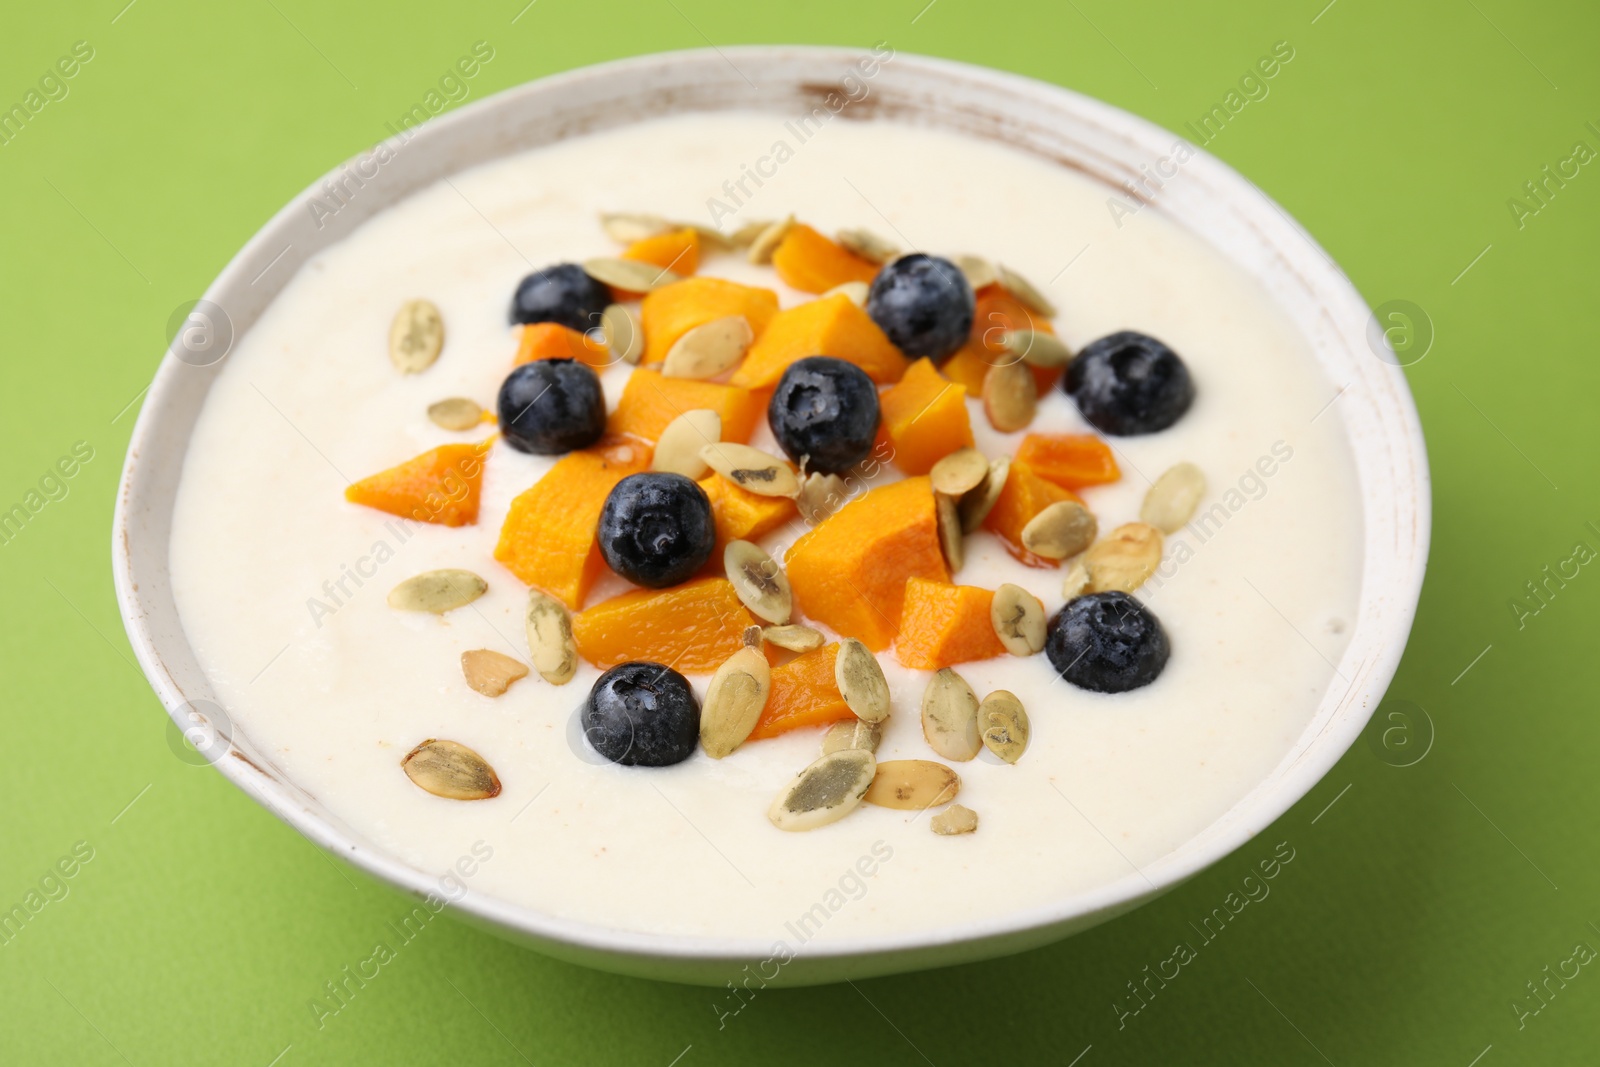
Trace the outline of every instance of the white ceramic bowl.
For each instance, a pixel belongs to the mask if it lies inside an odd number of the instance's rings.
[[[1279,817],[1321,779],[1361,732],[1396,669],[1414,614],[1428,549],[1430,496],[1424,442],[1410,394],[1362,299],[1322,249],[1263,193],[1219,161],[1201,152],[1158,196],[1154,205],[1258,280],[1310,341],[1332,388],[1345,386],[1338,403],[1354,451],[1364,512],[1365,562],[1357,618],[1338,672],[1352,684],[1329,694],[1278,767],[1213,825],[1138,874],[1025,911],[927,932],[809,945],[782,973],[787,984],[825,982],[993,957],[1048,943],[1135,907],[1224,857]],[[339,213],[316,220],[308,205],[321,181],[290,202],[236,256],[205,294],[216,328],[247,331],[299,266],[380,210],[458,170],[577,134],[664,114],[737,108],[804,114],[835,89],[860,53],[832,48],[752,47],[646,56],[542,79],[429,121],[387,160]],[[168,353],[155,378],[130,443],[114,524],[113,559],[117,592],[130,641],[151,683],[176,721],[188,730],[214,697],[178,618],[169,583],[168,554],[175,495],[192,430],[221,363]],[[1100,102],[1029,79],[936,59],[898,55],[871,80],[869,97],[842,112],[848,118],[890,117],[999,140],[1106,183],[1109,193],[1173,150],[1175,135]],[[721,985],[745,966],[771,957],[766,941],[655,936],[563,921],[471,891],[456,904],[458,913],[558,958],[645,977]],[[419,895],[437,891],[439,874],[410,867],[367,842],[290,781],[239,731],[211,746],[214,764],[228,779],[312,841],[388,882]],[[738,71],[755,72],[760,84],[751,86]]]

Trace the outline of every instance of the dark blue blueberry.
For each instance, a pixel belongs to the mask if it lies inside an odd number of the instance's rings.
[[[1134,331],[1123,331],[1101,338],[1086,346],[1069,365],[1061,386],[1073,399],[1086,421],[1106,434],[1122,436],[1154,433],[1168,428],[1189,409],[1196,393],[1188,371],[1180,357],[1163,342]]]
[[[769,426],[782,449],[796,464],[806,457],[806,470],[824,473],[843,473],[867,456],[874,443],[880,420],[880,405],[876,386],[860,366],[828,356],[812,356],[795,361],[785,370],[770,401],[768,411]]]
[[[632,474],[620,480],[607,496],[600,516],[597,539],[603,557],[614,572],[639,585],[656,589],[687,580],[707,562],[715,545],[715,525],[708,495],[695,481],[677,473],[652,472]]]
[[[507,442],[520,451],[545,455],[561,454],[593,445],[604,432],[606,421],[604,398],[598,378],[592,368],[572,359],[536,360],[516,367],[503,382],[498,397],[499,427]]]
[[[579,712],[585,736],[598,753],[613,762],[629,766],[663,767],[681,762],[694,753],[699,738],[700,708],[688,681],[672,668],[651,662],[628,662],[609,669],[597,680]]]
[[[1080,688],[1107,693],[1122,693],[1154,682],[1166,665],[1170,652],[1169,640],[1156,615],[1131,595],[1114,591],[1084,595],[1071,600],[1050,620],[1045,651],[1054,669],[1063,679]]]
[[[960,269],[946,259],[913,252],[884,265],[872,282],[866,307],[868,314],[902,352],[911,359],[926,357],[940,364],[966,343],[973,325],[975,310],[974,294]]]
[[[516,289],[511,306],[510,317],[513,323],[555,322],[581,332],[594,328],[599,324],[601,314],[612,301],[608,287],[586,274],[577,264],[563,263],[538,270],[524,277]]]

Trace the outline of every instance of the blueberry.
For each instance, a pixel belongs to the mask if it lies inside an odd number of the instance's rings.
[[[681,583],[700,569],[709,559],[715,544],[715,527],[708,494],[693,480],[676,473],[653,472],[632,474],[620,480],[607,496],[600,516],[597,539],[603,557],[614,572],[641,586],[660,588]]]
[[[529,324],[543,322],[555,322],[581,332],[589,330],[599,324],[601,314],[612,301],[608,287],[586,274],[577,264],[563,263],[538,270],[524,277],[516,289],[511,306],[510,318],[513,323]]]
[[[843,473],[864,458],[873,446],[881,418],[877,387],[862,369],[847,361],[825,356],[812,356],[795,361],[785,370],[767,407],[769,425],[782,450],[798,464],[806,456],[806,470],[824,473]]]
[[[1126,692],[1149,684],[1161,674],[1170,654],[1169,640],[1156,615],[1131,595],[1114,591],[1082,595],[1068,602],[1049,622],[1045,651],[1053,667],[1063,679],[1080,688],[1107,693]]]
[[[975,297],[961,270],[948,260],[915,252],[890,262],[879,271],[870,288],[866,309],[872,319],[907,357],[914,358],[927,357],[940,364],[966,343],[974,323]]]
[[[606,420],[605,401],[598,378],[591,368],[571,358],[530,361],[515,368],[502,384],[498,399],[499,426],[507,442],[520,451],[546,455],[560,454],[593,445],[604,432]]]
[[[679,763],[693,754],[699,738],[700,708],[688,681],[679,673],[661,664],[637,661],[620,664],[605,672],[596,682],[580,710],[580,719],[586,738],[599,754],[616,763],[629,766],[663,767]]]
[[[1157,339],[1132,331],[1123,331],[1103,337],[1086,346],[1070,364],[1061,384],[1089,423],[1105,433],[1121,436],[1155,433],[1169,427],[1189,409],[1196,392],[1185,364],[1172,349]]]

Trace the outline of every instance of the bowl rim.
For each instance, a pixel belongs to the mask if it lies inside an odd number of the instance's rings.
[[[1359,375],[1391,405],[1389,434],[1411,465],[1400,479],[1413,487],[1410,558],[1401,575],[1387,575],[1381,593],[1371,588],[1371,515],[1362,515],[1365,535],[1360,604],[1380,595],[1386,602],[1383,638],[1370,656],[1352,663],[1356,633],[1339,664],[1354,669],[1342,706],[1356,700],[1360,706],[1311,737],[1317,715],[1276,769],[1217,820],[1170,852],[1114,880],[1028,908],[944,927],[804,943],[799,954],[814,961],[879,957],[1021,937],[1026,943],[973,957],[1030,947],[1139,905],[1225,858],[1282,816],[1321,780],[1359,736],[1398,667],[1420,595],[1432,521],[1426,447],[1413,399],[1399,367],[1374,359]],[[532,941],[552,953],[601,966],[627,960],[733,963],[770,958],[771,938],[669,935],[627,930],[557,917],[468,888],[451,906],[467,917]],[[168,353],[157,370],[132,432],[120,480],[112,532],[113,573],[119,606],[131,645],[144,673],[175,723],[190,702],[162,658],[165,638],[148,626],[146,603],[153,589],[136,581],[132,529],[146,477],[140,457],[163,431],[162,417],[187,366]],[[531,99],[568,90],[595,78],[694,70],[713,63],[784,58],[835,74],[865,52],[836,46],[748,45],[652,53],[581,67],[516,85],[427,120],[412,136],[436,139]],[[414,868],[357,836],[230,744],[230,757],[211,761],[225,778],[319,847],[342,857],[368,873],[418,896],[437,895],[440,876]],[[1170,143],[1176,134],[1129,112],[1055,84],[964,62],[893,51],[894,76],[926,76],[1015,94],[1098,121],[1108,130],[1144,144]],[[1262,199],[1258,229],[1280,236],[1291,232],[1308,246],[1293,266],[1341,301],[1340,312],[1372,314],[1355,289],[1322,248],[1276,202],[1219,159],[1197,147],[1194,162],[1211,184]],[[320,176],[287,203],[236,253],[207,289],[204,299],[214,300],[241,286],[280,244],[292,220],[352,159]],[[396,150],[411,139],[396,135],[378,145]],[[531,146],[511,145],[498,149],[493,159]],[[411,195],[412,188],[380,204],[378,210]],[[443,174],[482,164],[481,159],[442,170]],[[1334,700],[1331,685],[1319,708]]]

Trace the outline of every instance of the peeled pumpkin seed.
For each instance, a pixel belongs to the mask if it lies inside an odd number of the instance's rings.
[[[1160,475],[1147,492],[1141,507],[1140,517],[1143,522],[1168,534],[1177,532],[1189,522],[1205,492],[1206,484],[1204,474],[1192,463],[1180,462]]]
[[[765,705],[771,689],[771,671],[765,655],[756,648],[743,647],[720,666],[709,681],[701,712],[700,740],[708,755],[715,759],[721,759],[733,751],[749,737]]]
[[[616,212],[618,213],[600,213],[601,226],[612,239],[625,245],[670,231],[676,228],[675,224],[664,218],[653,214]]]
[[[444,338],[442,317],[436,305],[426,299],[412,299],[403,304],[392,321],[389,339],[389,355],[395,368],[405,374],[417,374],[427,369],[439,358]]]
[[[924,692],[921,710],[923,732],[930,747],[940,756],[959,762],[973,759],[981,748],[977,721],[978,698],[966,680],[950,668],[942,668],[934,674]]]
[[[872,783],[863,799],[867,802],[879,806],[904,810],[920,810],[953,800],[959,792],[961,782],[956,772],[940,763],[924,760],[894,760],[879,763]]]
[[[565,605],[558,600],[538,590],[530,590],[525,616],[525,632],[533,665],[545,681],[558,686],[570,681],[577,669],[577,652],[569,613]]]
[[[809,524],[815,525],[827,518],[846,502],[849,496],[848,483],[838,475],[812,472],[806,475],[800,485],[796,501],[801,518]]]
[[[953,257],[953,261],[962,272],[971,288],[975,291],[996,283],[999,278],[994,266],[989,260],[975,255],[964,254]]]
[[[687,331],[668,349],[661,370],[663,376],[696,380],[710,379],[730,369],[743,358],[754,338],[753,330],[745,316],[735,315],[710,320]]]
[[[712,409],[694,409],[678,415],[662,430],[653,455],[652,469],[659,472],[677,473],[694,480],[704,477],[709,466],[700,454],[706,444],[720,441],[722,426],[721,416]]]
[[[762,639],[768,643],[780,648],[799,653],[810,651],[821,647],[825,642],[825,636],[819,631],[807,626],[796,624],[772,626],[762,629]]]
[[[1098,531],[1097,519],[1080,502],[1068,500],[1048,505],[1024,525],[1020,537],[1023,547],[1041,557],[1054,560],[1064,559],[1082,552],[1091,545]]]
[[[1047,318],[1054,317],[1057,313],[1057,309],[1043,293],[1023,276],[1001,264],[997,266],[998,279],[1002,286],[1031,311]]]
[[[877,765],[872,752],[853,748],[840,750],[823,755],[799,773],[779,794],[769,809],[768,818],[779,829],[792,832],[808,831],[835,822],[856,808],[872,783]]]
[[[834,723],[823,735],[821,750],[823,754],[850,749],[857,749],[875,753],[881,741],[882,727],[880,723],[869,723],[856,719],[847,719]]]
[[[1044,647],[1047,627],[1045,611],[1041,601],[1023,588],[1011,583],[1003,583],[996,589],[991,604],[991,621],[998,639],[1010,654],[1024,657],[1038,653]]]
[[[470,688],[487,697],[499,697],[516,681],[526,676],[529,672],[527,667],[517,659],[492,650],[478,649],[461,653],[461,664],[464,677]]]
[[[937,530],[943,554],[951,574],[960,570],[964,562],[964,543],[959,509],[956,499],[950,495],[935,492]]]
[[[755,220],[741,226],[731,234],[729,239],[735,247],[747,248],[763,233],[774,224],[772,220]]]
[[[1082,558],[1076,560],[1063,578],[1062,596],[1069,600],[1088,592],[1089,576],[1088,567]]]
[[[630,292],[645,293],[683,279],[674,272],[647,262],[613,257],[596,257],[585,260],[581,265],[584,272],[594,279],[612,287]]]
[[[484,410],[478,402],[467,398],[455,397],[432,403],[427,410],[428,418],[436,425],[444,429],[455,431],[464,431],[472,429],[481,424]]]
[[[400,760],[402,768],[413,783],[428,793],[447,799],[472,800],[493,798],[501,792],[501,784],[492,767],[472,749],[451,740],[429,739],[418,745]]]
[[[1131,594],[1152,575],[1160,564],[1164,541],[1161,532],[1152,526],[1141,522],[1124,524],[1090,547],[1082,558],[1088,573],[1087,592],[1119,591]]]
[[[1009,474],[1010,459],[1006,456],[1000,456],[990,462],[988,472],[981,484],[963,495],[959,507],[962,528],[964,533],[972,533],[978,529],[992,509],[1003,490]]]
[[[644,340],[642,326],[637,312],[627,305],[616,303],[607,306],[602,313],[600,325],[604,341],[613,356],[631,365],[637,365],[644,351]]]
[[[398,610],[430,612],[440,614],[469,604],[484,594],[488,587],[486,581],[472,572],[458,569],[442,569],[422,573],[405,580],[391,590],[386,600],[389,606]]]
[[[847,295],[858,307],[866,304],[870,291],[868,283],[860,281],[847,281],[831,288],[820,294],[819,299],[824,299],[836,295]]]
[[[957,804],[936,815],[930,821],[930,827],[934,833],[944,836],[955,836],[975,832],[978,825],[978,816],[976,812],[962,805]]]
[[[1006,331],[1002,340],[1007,350],[1029,365],[1043,369],[1058,369],[1066,366],[1073,357],[1072,351],[1056,335],[1028,329]]]
[[[753,264],[761,265],[771,263],[773,253],[782,242],[794,224],[795,218],[791,213],[783,219],[768,226],[751,242],[747,255],[748,261]]]
[[[726,545],[723,557],[725,572],[741,602],[756,616],[768,622],[779,625],[787,623],[792,611],[792,594],[788,580],[781,566],[758,546],[749,541],[733,540]]]
[[[983,406],[991,425],[1000,432],[1014,432],[1025,428],[1033,421],[1037,408],[1037,383],[1026,364],[1016,359],[1010,362],[991,365],[985,374],[982,389]]]
[[[1011,691],[999,690],[987,695],[980,704],[978,710],[978,721],[983,743],[995,756],[1010,764],[1015,764],[1027,748],[1031,735],[1030,721],[1021,702]]]
[[[929,473],[933,490],[954,497],[959,497],[982,484],[989,470],[989,462],[977,449],[969,446],[961,448],[945,456],[935,463]]]
[[[703,445],[700,451],[701,458],[714,470],[742,488],[757,495],[795,497],[799,491],[799,481],[793,467],[786,461],[751,446],[730,442]]]
[[[846,638],[841,641],[835,661],[835,680],[842,697],[849,708],[860,720],[871,723],[881,722],[890,714],[890,695],[887,681],[876,657],[858,639]]]
[[[875,264],[883,264],[899,255],[900,250],[895,244],[866,229],[855,228],[841,230],[836,233],[836,242],[852,253]]]

